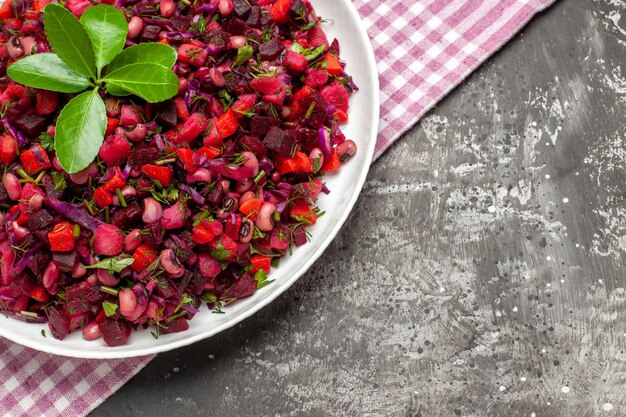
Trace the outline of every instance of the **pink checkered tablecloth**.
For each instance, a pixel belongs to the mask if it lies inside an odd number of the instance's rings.
[[[376,157],[380,156],[398,137],[416,123],[418,119],[523,27],[534,14],[551,4],[554,0],[354,0],[372,40],[377,58],[381,89],[381,124],[376,149]],[[54,356],[32,350],[0,338],[0,415],[13,417],[58,416],[84,416],[119,388],[150,361],[151,357],[122,360],[81,360]]]

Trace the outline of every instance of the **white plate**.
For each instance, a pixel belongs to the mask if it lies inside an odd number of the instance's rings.
[[[46,324],[28,324],[0,315],[0,335],[13,341],[37,350],[65,356],[100,359],[133,357],[158,353],[188,345],[216,334],[240,322],[268,304],[291,286],[318,258],[332,241],[347,218],[356,201],[366,177],[373,156],[377,134],[379,115],[379,87],[374,54],[366,31],[355,8],[350,0],[313,0],[313,4],[318,15],[331,20],[323,24],[330,41],[335,36],[340,42],[342,59],[347,62],[347,70],[353,77],[360,90],[350,98],[350,120],[344,129],[345,135],[357,142],[358,150],[357,155],[344,165],[338,175],[329,176],[325,179],[332,194],[320,196],[319,205],[326,213],[310,230],[312,234],[311,242],[293,251],[293,255],[282,260],[280,267],[272,271],[269,277],[276,281],[261,289],[252,297],[236,302],[225,308],[226,314],[213,314],[203,305],[197,315],[190,322],[189,331],[161,336],[155,340],[148,329],[133,332],[128,343],[118,347],[108,347],[100,340],[90,342],[84,340],[79,332],[72,333],[62,341],[52,338]],[[41,329],[46,329],[47,337],[42,337]]]

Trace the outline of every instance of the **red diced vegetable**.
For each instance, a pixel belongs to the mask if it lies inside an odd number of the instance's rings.
[[[101,186],[94,191],[94,197],[93,195],[94,200],[98,207],[103,208],[112,204],[113,202],[113,197],[111,193],[107,191],[106,186]]]
[[[254,221],[256,220],[260,209],[263,202],[260,198],[253,198],[246,201],[239,206],[239,211],[247,217]]]
[[[117,226],[110,224],[101,224],[96,230],[94,235],[93,250],[100,255],[111,256],[119,255],[122,251],[123,241],[123,233]]]
[[[267,273],[269,273],[271,268],[271,258],[267,256],[258,255],[254,255],[250,257],[250,262],[252,263],[252,267],[249,272],[251,274],[255,274],[259,270],[263,270]]]
[[[299,222],[303,222],[307,225],[314,224],[317,219],[317,215],[315,211],[309,207],[305,201],[299,198],[295,203],[290,210],[290,217]]]
[[[19,156],[25,171],[29,174],[34,174],[42,170],[50,169],[52,165],[48,156],[45,150],[38,144],[34,144],[31,148],[27,150],[22,152],[23,153]]]
[[[159,182],[162,186],[167,187],[171,184],[173,177],[173,172],[171,168],[165,166],[161,166],[148,164],[143,166],[142,167],[142,171],[150,178]]]
[[[132,256],[134,261],[130,266],[137,272],[142,272],[151,264],[157,259],[158,253],[155,248],[148,244],[141,244],[135,251]]]
[[[67,252],[72,250],[75,246],[74,233],[74,227],[67,222],[62,222],[57,224],[48,234],[48,238],[50,246],[52,251],[59,252]]]
[[[277,0],[272,6],[270,14],[271,14],[273,20],[278,23],[286,23],[289,19],[289,11],[292,4],[292,0]]]
[[[216,126],[218,133],[221,138],[226,138],[230,136],[236,132],[239,127],[239,123],[237,119],[231,110],[228,110],[222,115],[217,119]]]
[[[0,140],[0,162],[6,165],[10,164],[14,161],[17,156],[18,145],[16,140],[9,134],[3,136]]]

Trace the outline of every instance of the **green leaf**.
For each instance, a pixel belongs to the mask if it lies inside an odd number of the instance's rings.
[[[62,173],[58,172],[54,171],[56,172],[52,172],[52,177],[54,184],[54,189],[57,190],[63,190],[68,187],[67,186],[67,182],[64,175]]]
[[[111,84],[122,89],[132,93],[152,103],[163,101],[173,97],[178,91],[178,78],[172,70],[162,65],[150,63],[138,63],[126,65],[108,73],[103,79],[107,84]]]
[[[210,251],[211,256],[215,259],[219,261],[226,261],[231,255],[232,251],[225,249],[222,243],[220,242],[221,243],[217,244],[216,249]]]
[[[54,151],[54,138],[47,132],[42,132],[39,136],[39,140],[42,147],[47,150],[52,151]]]
[[[325,51],[325,47],[326,46],[322,45],[314,49],[306,49],[301,46],[298,42],[293,42],[291,48],[292,51],[297,52],[305,56],[307,60],[311,61],[315,59],[321,55]]]
[[[133,94],[116,86],[112,84],[108,84],[107,86],[106,84],[106,89],[111,95],[118,96],[127,96]]]
[[[103,309],[106,316],[109,317],[115,315],[119,307],[118,304],[110,301],[104,301],[102,304]]]
[[[89,37],[83,27],[73,14],[63,7],[52,3],[44,7],[44,27],[49,43],[56,54],[72,69],[88,77],[95,77],[96,69],[93,51]]]
[[[257,289],[263,288],[265,286],[273,282],[275,280],[267,280],[268,276],[265,270],[261,269],[260,269],[255,273],[254,278],[257,283]]]
[[[110,258],[104,259],[96,264],[88,266],[85,266],[85,269],[104,269],[118,273],[122,271],[125,268],[129,266],[134,262],[134,258],[130,257],[114,257]]]
[[[62,110],[57,120],[55,139],[56,154],[62,167],[69,173],[75,173],[85,168],[95,159],[102,144],[107,122],[105,105],[96,89],[83,93],[73,98]]]
[[[142,43],[125,49],[113,59],[107,68],[107,75],[127,65],[144,63],[147,64],[158,64],[170,68],[175,64],[177,57],[176,50],[170,46],[158,43]]]
[[[120,10],[115,7],[108,5],[102,4],[87,8],[79,20],[89,36],[95,57],[96,66],[98,71],[111,62],[122,50],[124,46],[128,32],[128,24],[125,17]]]
[[[66,93],[74,93],[82,91],[91,85],[88,78],[70,68],[56,55],[52,53],[42,53],[31,55],[19,60],[8,67],[7,72],[10,78],[19,83],[31,87]]]
[[[253,49],[250,45],[246,45],[239,48],[238,48],[237,52],[237,56],[233,66],[237,66],[245,62],[253,56]]]

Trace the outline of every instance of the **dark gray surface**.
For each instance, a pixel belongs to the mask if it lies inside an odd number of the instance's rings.
[[[624,116],[626,95],[626,7],[623,1],[566,0],[533,21],[526,30],[468,80],[373,166],[360,201],[341,233],[315,266],[278,300],[238,326],[202,343],[161,355],[94,412],[91,417],[118,416],[538,416],[626,416],[626,333],[625,264],[626,236]]]

